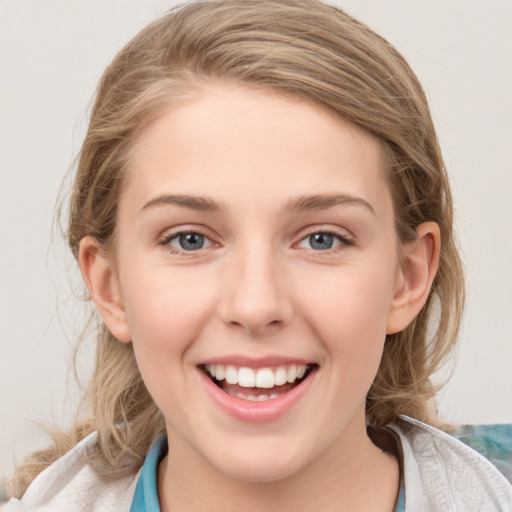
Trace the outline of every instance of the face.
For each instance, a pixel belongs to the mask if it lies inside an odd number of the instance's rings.
[[[132,342],[140,370],[150,393],[165,416],[170,446],[175,458],[192,456],[214,470],[239,479],[254,481],[283,479],[332,454],[341,457],[369,442],[365,432],[365,397],[376,374],[394,310],[394,299],[403,281],[397,250],[392,203],[378,141],[355,127],[332,116],[313,103],[268,92],[218,85],[175,107],[148,128],[134,149],[119,204],[115,282],[121,298],[125,327],[111,329],[122,341]]]

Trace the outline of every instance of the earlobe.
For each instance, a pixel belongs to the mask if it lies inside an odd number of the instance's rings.
[[[112,265],[102,253],[101,245],[94,237],[86,236],[80,241],[79,254],[79,263],[83,277],[98,311],[114,336],[122,342],[131,342],[131,337],[127,322],[126,314],[116,272]]]
[[[412,242],[405,244],[403,248],[403,258],[401,266],[400,284],[395,293],[388,317],[386,334],[393,334],[406,328],[418,314],[428,298],[430,290],[438,268],[440,251],[440,231],[437,223],[427,222],[420,225],[417,229],[417,238]]]

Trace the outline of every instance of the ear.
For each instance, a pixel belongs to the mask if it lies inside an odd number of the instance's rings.
[[[83,277],[98,311],[114,336],[122,342],[130,342],[131,338],[121,292],[117,275],[113,266],[104,255],[101,245],[94,237],[86,236],[80,241],[79,252],[79,262]]]
[[[393,334],[406,328],[418,314],[428,298],[431,287],[438,268],[440,251],[440,232],[438,224],[430,221],[420,225],[417,229],[417,239],[404,245],[398,287],[393,298],[392,304],[388,315],[387,328],[386,334]]]

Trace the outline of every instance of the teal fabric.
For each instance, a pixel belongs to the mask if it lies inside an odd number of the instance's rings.
[[[452,435],[481,454],[497,467],[504,476],[512,483],[512,424],[495,424],[493,425],[467,425],[458,428]]]
[[[459,427],[455,432],[449,433],[483,455],[495,465],[504,475],[512,483],[512,424],[504,424],[502,425],[471,425]],[[167,453],[167,441],[164,434],[155,441],[146,458],[138,480],[130,512],[160,512],[157,489],[157,471],[159,463]],[[405,489],[403,480],[400,485],[399,497],[394,512],[405,512]]]
[[[139,476],[131,507],[129,512],[160,512],[160,508],[157,489],[157,472],[160,461],[164,458],[167,453],[167,440],[165,435],[161,435],[155,441],[147,455]]]
[[[448,433],[485,457],[496,466],[499,471],[512,483],[512,424],[495,424],[491,425],[463,425]],[[394,512],[405,512],[405,487],[402,480],[398,500]]]
[[[395,507],[394,512],[405,512],[405,489],[403,479],[401,479],[400,486],[399,494],[396,506]]]

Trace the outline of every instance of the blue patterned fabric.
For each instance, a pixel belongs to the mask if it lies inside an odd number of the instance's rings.
[[[512,424],[497,424],[493,425],[467,425],[458,428],[453,435],[458,439],[481,454],[494,464],[507,479],[512,483]]]
[[[512,424],[494,424],[492,425],[466,425],[457,427],[453,432],[448,433],[468,446],[481,454],[497,467],[500,472],[512,483]],[[406,512],[405,493],[405,482],[401,481],[400,490],[398,500],[394,512]]]

